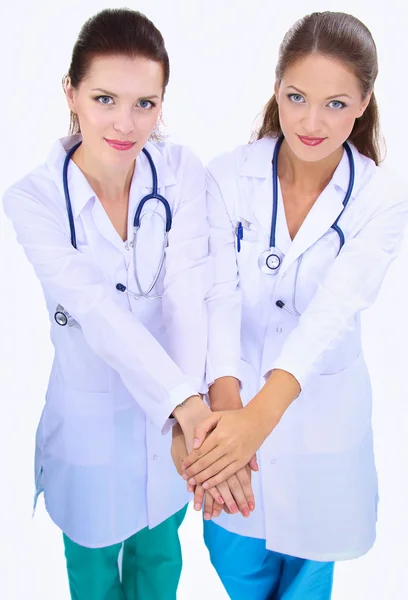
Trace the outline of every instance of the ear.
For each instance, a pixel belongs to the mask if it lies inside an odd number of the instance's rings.
[[[274,88],[274,92],[277,103],[279,104],[279,100],[278,96],[279,92],[279,85],[277,80],[275,80]]]
[[[67,101],[69,107],[72,112],[76,112],[75,107],[76,102],[75,104],[76,91],[74,87],[72,86],[70,78],[67,76],[65,79],[64,89]]]
[[[367,94],[367,95],[360,107],[360,111],[358,117],[359,118],[363,115],[369,104],[370,103],[373,92],[374,91],[372,91]]]

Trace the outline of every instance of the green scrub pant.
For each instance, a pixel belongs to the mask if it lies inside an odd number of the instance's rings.
[[[176,600],[176,594],[182,567],[182,556],[178,533],[178,529],[186,514],[187,506],[153,529],[145,528],[123,542],[107,547],[94,549],[80,546],[64,535],[65,552],[70,590],[72,600]],[[122,573],[120,578],[118,558],[123,545]]]

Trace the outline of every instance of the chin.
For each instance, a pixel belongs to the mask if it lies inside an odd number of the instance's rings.
[[[314,163],[325,159],[335,152],[338,148],[332,146],[326,138],[323,142],[316,146],[307,146],[298,138],[291,139],[288,143],[292,151],[298,159],[304,162]]]

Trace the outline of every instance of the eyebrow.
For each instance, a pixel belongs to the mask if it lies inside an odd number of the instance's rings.
[[[326,98],[326,100],[330,100],[335,99],[339,97],[346,97],[350,99],[352,99],[352,98],[349,94],[345,93],[340,93],[340,94],[329,96],[331,97]],[[286,90],[287,88],[291,88],[295,90],[302,95],[307,96],[307,94],[294,86],[290,85],[291,86],[286,86]]]
[[[97,91],[102,93],[108,96],[110,96],[114,98],[118,98],[118,95],[111,92],[107,90],[100,88],[95,88],[91,90],[93,91]],[[140,99],[144,99],[149,100],[155,99],[159,99],[161,98],[157,95],[152,95],[148,96],[140,96],[139,100]]]

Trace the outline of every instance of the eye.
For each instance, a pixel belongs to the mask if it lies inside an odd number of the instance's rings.
[[[291,93],[293,94],[289,94],[288,97],[289,98],[291,102],[300,104],[304,102],[304,98],[301,94],[295,93]]]
[[[146,110],[152,109],[155,105],[152,101],[146,100],[140,100],[137,105],[138,106],[143,109]]]
[[[346,107],[346,104],[343,102],[337,100],[333,100],[328,104],[329,108],[336,110],[342,109],[342,108]]]
[[[113,103],[113,99],[109,96],[99,96],[94,99],[101,104],[106,105],[110,105]]]

